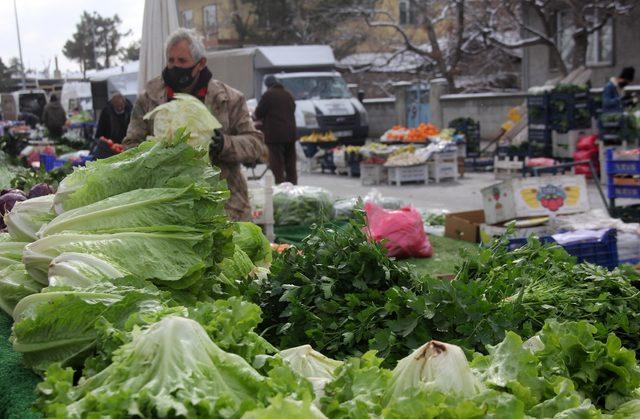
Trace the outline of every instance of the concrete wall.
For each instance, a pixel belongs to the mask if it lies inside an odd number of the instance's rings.
[[[514,107],[521,105],[525,100],[526,96],[522,93],[480,93],[478,94],[454,94],[444,95],[440,97],[440,101],[443,115],[443,126],[448,126],[449,122],[460,117],[469,117],[480,122],[481,132],[482,139],[491,139],[496,137],[500,132],[501,126],[507,119],[508,111]]]
[[[378,138],[385,132],[393,126],[401,122],[399,122],[396,110],[396,98],[373,98],[371,99],[364,99],[363,103],[366,110],[367,110],[369,122],[369,136],[373,138]]]
[[[615,17],[613,23],[613,65],[588,66],[592,70],[591,81],[593,87],[602,87],[610,77],[618,74],[623,67],[632,66],[640,69],[640,56],[637,43],[640,38],[640,7],[636,7],[629,16]],[[529,87],[543,85],[547,80],[559,77],[559,73],[550,69],[549,51],[548,47],[539,45],[524,49],[522,69],[523,73],[523,88],[528,89]],[[540,27],[540,23],[533,13],[525,13],[524,19],[534,26]]]
[[[522,93],[481,93],[477,94],[451,94],[441,96],[440,101],[443,117],[443,127],[448,126],[449,122],[459,117],[468,117],[480,121],[482,138],[491,139],[500,133],[501,125],[506,121],[509,110],[523,104],[526,96]],[[406,125],[406,109],[401,102],[404,95],[398,93],[397,98],[373,98],[364,100],[364,105],[368,113],[371,138],[378,138],[387,130],[397,124]]]

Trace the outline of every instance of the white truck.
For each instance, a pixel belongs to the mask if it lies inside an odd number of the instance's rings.
[[[272,46],[243,48],[210,52],[206,54],[208,65],[215,78],[241,91],[248,100],[248,104],[251,110],[255,109],[260,98],[266,89],[264,79],[271,74],[292,93],[296,102],[295,118],[299,137],[316,132],[322,133],[331,131],[337,138],[363,140],[367,137],[369,129],[367,113],[360,101],[352,96],[345,81],[335,69],[335,59],[331,47],[322,45],[306,45],[302,46]]]

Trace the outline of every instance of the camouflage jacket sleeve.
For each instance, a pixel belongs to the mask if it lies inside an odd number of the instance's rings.
[[[141,95],[137,99],[132,110],[130,121],[126,135],[123,141],[123,145],[127,148],[135,147],[144,141],[148,135],[152,135],[152,129],[151,122],[143,119],[144,115],[151,110],[150,107],[150,101],[146,92]]]
[[[228,105],[229,117],[229,128],[225,138],[224,147],[218,159],[220,162],[231,163],[254,163],[265,159],[267,153],[263,135],[261,132],[256,129],[250,115],[244,96],[238,92],[229,92],[229,101]]]

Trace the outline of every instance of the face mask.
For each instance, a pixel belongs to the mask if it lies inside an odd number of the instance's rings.
[[[163,76],[166,83],[173,89],[178,91],[182,91],[189,87],[193,83],[195,79],[192,75],[192,73],[197,64],[189,68],[183,68],[175,66],[171,68],[167,67],[165,69],[163,72]]]

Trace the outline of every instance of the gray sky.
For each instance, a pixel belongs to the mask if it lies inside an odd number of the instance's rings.
[[[58,56],[60,69],[64,72],[65,70],[78,71],[80,66],[75,62],[69,61],[62,53],[63,45],[72,35],[83,11],[96,12],[104,16],[112,16],[117,13],[122,21],[120,28],[122,32],[132,29],[132,35],[122,41],[122,46],[127,46],[130,42],[140,39],[142,27],[144,4],[144,0],[16,0],[25,67],[41,70],[51,61],[50,71],[54,71],[54,56]],[[0,0],[0,16],[4,16],[3,23],[0,27],[0,56],[6,64],[12,56],[17,58],[19,54],[14,16],[13,0]]]

